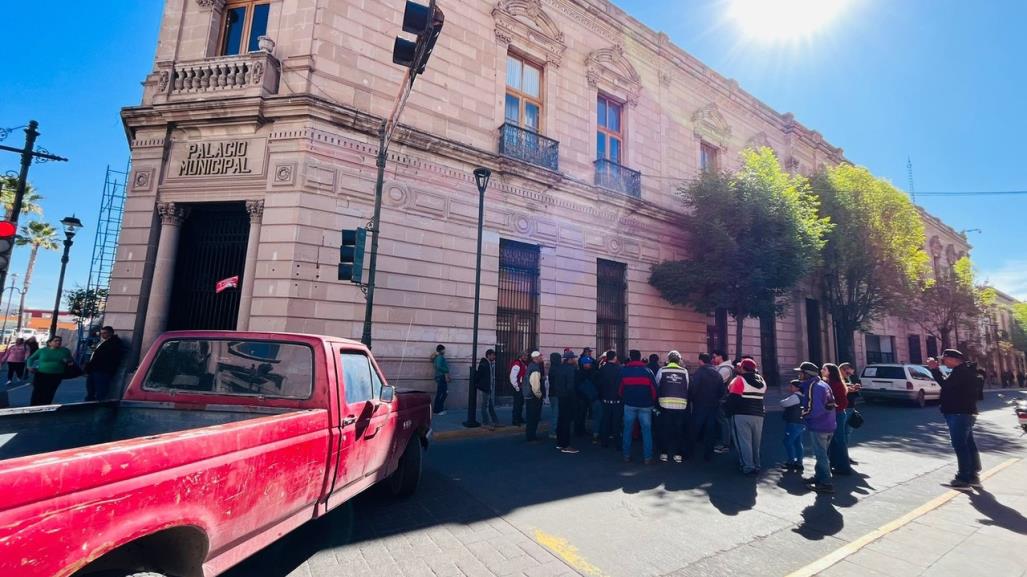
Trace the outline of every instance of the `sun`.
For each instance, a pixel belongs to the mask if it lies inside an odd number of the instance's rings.
[[[803,40],[823,33],[840,17],[852,0],[728,0],[728,16],[739,26],[746,37],[768,42],[786,42]]]

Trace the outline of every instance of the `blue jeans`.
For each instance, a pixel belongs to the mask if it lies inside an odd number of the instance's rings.
[[[591,404],[593,423],[592,434],[593,438],[598,438],[600,435],[602,420],[603,402],[597,398]]]
[[[551,395],[550,394],[549,398],[552,415],[551,416],[551,424],[550,433],[555,435],[557,430],[558,425],[559,407],[559,397]]]
[[[636,421],[638,421],[641,431],[643,442],[643,458],[650,461],[653,457],[652,420],[652,407],[636,407],[624,405],[623,409],[624,419],[622,444],[622,448],[625,458],[630,458],[631,454],[632,438],[633,427]]]
[[[845,411],[836,411],[836,428],[829,447],[829,451],[830,461],[832,468],[845,472],[852,471],[848,451],[848,413]]]
[[[951,442],[956,454],[958,466],[958,471],[956,478],[962,481],[969,482],[977,479],[979,473],[982,469],[980,457],[973,434],[977,416],[968,414],[946,414],[945,417],[949,430]]]
[[[444,375],[439,375],[434,378],[437,386],[433,407],[433,412],[437,414],[445,410],[445,402],[448,395],[448,384]]]
[[[804,455],[803,437],[806,429],[805,425],[801,423],[785,423],[785,435],[784,442],[788,463],[801,465]]]
[[[832,484],[832,478],[828,453],[828,448],[834,433],[827,433],[811,431],[811,435],[814,455],[816,459],[814,479],[819,484],[828,485]]]

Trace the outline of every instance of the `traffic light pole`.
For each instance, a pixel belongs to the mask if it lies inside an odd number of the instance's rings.
[[[375,200],[372,220],[367,228],[371,235],[371,241],[368,277],[366,288],[365,314],[361,342],[370,349],[372,345],[372,318],[374,296],[376,281],[376,270],[379,241],[379,228],[383,191],[384,171],[387,157],[386,126],[382,125],[379,136],[379,149],[377,157],[377,176],[375,192]]]

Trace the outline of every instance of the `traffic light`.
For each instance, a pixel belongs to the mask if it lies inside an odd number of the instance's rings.
[[[362,228],[342,230],[342,243],[340,249],[340,261],[338,271],[338,280],[347,280],[357,284],[361,284],[363,271],[363,264],[366,240],[366,229]]]
[[[13,246],[16,237],[17,229],[16,225],[9,221],[0,221],[0,270],[6,270],[8,267]]]
[[[403,32],[416,35],[416,41],[411,41],[401,37],[396,37],[394,45],[393,58],[394,63],[411,69],[414,75],[423,73],[427,62],[443,26],[444,20],[444,14],[435,4],[435,0],[431,0],[429,7],[410,1],[406,2],[403,20]]]

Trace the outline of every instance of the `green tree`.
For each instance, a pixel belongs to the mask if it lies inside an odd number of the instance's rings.
[[[952,265],[950,269],[939,271],[935,279],[929,279],[919,291],[909,300],[903,316],[919,324],[926,333],[939,339],[944,348],[958,346],[958,342],[953,342],[953,335],[958,336],[959,329],[964,328],[969,332],[973,332],[974,321],[985,314],[995,299],[994,289],[976,284],[974,270],[971,260],[967,257],[963,257]]]
[[[724,307],[736,321],[735,356],[742,354],[742,335],[745,318],[782,313],[789,291],[816,266],[824,236],[831,226],[829,220],[818,215],[818,201],[805,178],[784,172],[771,148],[742,151],[743,167],[735,174],[706,173],[679,191],[687,213],[682,218],[681,233],[687,236],[689,255],[686,259],[661,263],[653,267],[649,282],[670,303],[689,306],[700,312],[709,313]]]
[[[925,232],[919,212],[906,196],[886,181],[876,177],[863,167],[843,164],[829,168],[815,177],[813,183],[814,189],[820,199],[820,214],[831,221],[833,228],[827,233],[821,268],[818,275],[825,301],[834,323],[839,360],[853,361],[855,357],[853,337],[855,331],[866,330],[872,321],[898,308],[924,280],[928,271],[928,257],[925,251]]]
[[[1012,307],[1013,324],[1011,334],[1011,339],[1014,347],[1018,350],[1027,352],[1027,303],[1016,303]]]
[[[71,315],[75,318],[76,322],[81,323],[94,319],[102,314],[109,293],[107,289],[89,289],[78,287],[65,293],[65,301]]]
[[[18,182],[18,178],[14,176],[4,175],[0,177],[0,202],[3,206],[4,218],[8,218],[12,209],[16,193]],[[39,202],[43,199],[29,182],[26,187],[26,191],[23,197],[22,214],[29,214],[42,215],[43,212]]]
[[[24,309],[25,302],[29,289],[39,249],[52,250],[58,250],[59,246],[56,228],[48,223],[40,221],[30,221],[25,225],[21,227],[21,234],[17,237],[16,244],[32,246],[23,282],[22,292],[20,296],[19,315]]]

